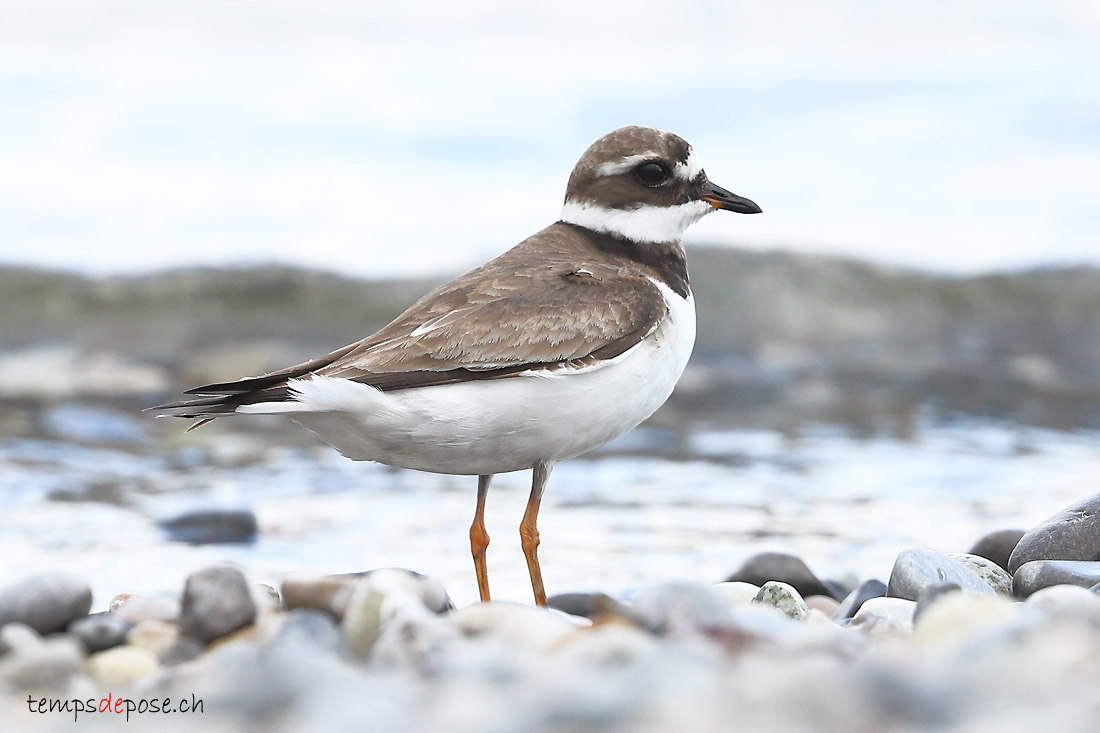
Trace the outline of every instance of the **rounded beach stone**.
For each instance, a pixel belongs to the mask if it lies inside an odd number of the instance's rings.
[[[915,601],[926,588],[937,583],[956,583],[963,592],[978,594],[994,594],[993,589],[964,564],[944,554],[923,548],[911,548],[900,552],[893,567],[888,585],[887,596]]]
[[[1087,621],[1094,627],[1100,626],[1100,597],[1085,588],[1072,585],[1056,585],[1038,590],[1027,599],[1023,605],[1030,609],[1037,609],[1049,617],[1057,617],[1062,619],[1075,618]]]
[[[172,623],[153,619],[148,619],[135,624],[125,638],[129,645],[147,649],[157,655],[163,654],[174,645],[180,636],[180,631],[177,625]]]
[[[74,621],[68,626],[68,631],[80,640],[89,654],[98,652],[123,644],[132,625],[116,614],[103,612],[85,616]]]
[[[965,565],[988,585],[998,594],[1008,596],[1012,595],[1013,580],[1011,575],[1002,567],[991,560],[982,556],[968,553],[953,553],[948,556]]]
[[[168,540],[199,545],[204,544],[229,544],[254,542],[258,534],[258,522],[253,512],[246,510],[203,509],[189,512],[158,522],[159,526],[166,532]]]
[[[713,585],[712,588],[726,599],[731,608],[736,608],[746,606],[754,601],[760,590],[760,587],[750,583],[739,581],[724,582]]]
[[[1011,554],[1007,569],[1015,575],[1018,569],[1026,563],[1037,560],[1100,561],[1100,494],[1090,497],[1067,508],[1048,518],[1027,532],[1020,540]]]
[[[914,617],[914,639],[922,643],[941,644],[964,640],[976,630],[997,625],[1011,618],[1020,604],[1014,603],[1001,596],[976,595],[954,592],[940,595],[935,602],[918,610]]]
[[[281,584],[281,595],[288,609],[308,608],[323,611],[337,621],[341,621],[359,578],[352,576],[305,576],[288,578]]]
[[[175,598],[163,595],[149,596],[138,596],[130,594],[121,594],[112,599],[110,610],[129,623],[135,624],[148,620],[154,620],[168,622],[174,622],[178,619],[180,612],[180,601]]]
[[[1100,562],[1057,560],[1036,560],[1025,564],[1018,569],[1013,578],[1013,591],[1016,596],[1025,598],[1042,589],[1058,585],[1069,585],[1090,588],[1100,582]]]
[[[87,582],[80,577],[66,573],[45,573],[23,579],[0,588],[0,626],[14,622],[26,624],[43,635],[63,630],[75,619],[87,615],[92,603],[92,591]]]
[[[989,533],[978,539],[968,551],[968,554],[975,555],[988,559],[1003,569],[1007,570],[1010,555],[1026,531],[1022,529],[1003,529]]]
[[[85,668],[90,676],[97,682],[107,687],[128,684],[157,673],[160,668],[160,664],[155,654],[146,648],[126,645],[113,648],[92,655],[86,660]]]
[[[831,596],[815,595],[804,599],[809,609],[819,611],[825,618],[831,618],[832,614],[839,608],[839,602]]]
[[[432,646],[437,640],[451,635],[438,611],[442,602],[439,596],[442,589],[437,582],[422,575],[401,569],[394,568],[376,570],[362,575],[358,580],[343,616],[341,627],[345,644],[351,655],[362,660],[376,652],[376,647],[382,646],[382,654],[392,661],[404,660],[417,654],[417,650]]]
[[[914,623],[931,606],[943,598],[952,594],[961,592],[960,586],[955,583],[949,583],[943,582],[930,585],[923,590],[917,600],[917,604],[914,610]]]
[[[882,581],[875,579],[869,579],[861,583],[843,599],[837,609],[833,612],[832,617],[834,621],[841,621],[852,618],[862,605],[871,598],[882,597],[886,595],[887,587]]]
[[[818,578],[800,557],[786,553],[774,552],[763,552],[752,556],[745,560],[743,564],[726,578],[726,582],[746,582],[761,587],[769,581],[783,582],[795,588],[801,596],[820,595],[837,596],[836,589]]]
[[[755,599],[757,603],[773,607],[780,611],[790,618],[797,620],[804,620],[808,614],[809,609],[805,601],[794,587],[785,583],[774,581],[769,581],[762,586]]]
[[[256,614],[256,608],[247,582],[243,574],[235,568],[224,566],[215,566],[203,569],[191,574],[186,580],[180,612],[179,626],[182,634],[206,642],[228,634],[253,622]]]
[[[712,586],[686,581],[667,581],[642,587],[629,605],[629,617],[655,633],[689,629],[704,630],[728,627],[732,622],[731,610],[723,595]]]
[[[877,597],[866,600],[853,617],[849,626],[872,634],[887,633],[898,633],[907,634],[912,632],[916,603],[907,599],[892,597]]]

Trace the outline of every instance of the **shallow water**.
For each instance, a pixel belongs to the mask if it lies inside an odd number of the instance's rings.
[[[854,436],[842,428],[824,426],[803,430],[796,438],[762,430],[690,428],[678,434],[642,427],[596,454],[556,466],[540,515],[540,556],[549,593],[594,589],[625,595],[640,583],[672,577],[718,582],[751,553],[774,549],[800,554],[822,576],[886,578],[897,551],[913,545],[962,552],[984,532],[1009,527],[1025,528],[1094,491],[1100,468],[1100,433],[1048,431],[1001,423],[966,421],[948,424],[923,422],[913,440]],[[102,609],[116,592],[177,592],[189,571],[225,560],[240,565],[251,579],[275,584],[292,572],[331,573],[398,565],[438,577],[459,605],[477,600],[466,536],[473,511],[475,478],[431,475],[348,461],[326,447],[305,443],[286,447],[266,433],[227,432],[181,437],[175,424],[162,431],[114,410],[65,406],[46,415],[47,436],[0,442],[0,578],[60,567],[89,577],[96,592],[94,607]],[[496,476],[488,501],[489,567],[494,598],[528,601],[530,592],[516,529],[526,503],[529,473]],[[155,521],[191,508],[249,508],[259,517],[260,537],[254,544],[194,546],[167,541]],[[91,435],[112,443],[89,443]]]

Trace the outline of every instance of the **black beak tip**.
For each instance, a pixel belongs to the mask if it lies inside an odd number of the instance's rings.
[[[703,199],[716,209],[726,210],[744,214],[757,214],[762,213],[761,207],[751,200],[733,193],[712,183]]]

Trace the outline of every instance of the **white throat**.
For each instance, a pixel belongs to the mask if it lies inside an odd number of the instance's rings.
[[[714,209],[710,204],[704,201],[695,201],[672,206],[639,205],[628,209],[617,209],[603,206],[591,201],[581,202],[567,199],[562,212],[561,221],[581,226],[594,231],[620,237],[638,243],[669,243],[679,241],[687,228]]]

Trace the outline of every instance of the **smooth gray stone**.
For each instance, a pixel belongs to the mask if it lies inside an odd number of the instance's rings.
[[[804,620],[809,613],[809,609],[805,601],[791,585],[776,581],[768,581],[760,590],[754,600],[758,603],[775,608],[790,618],[797,620]]]
[[[1025,564],[1019,568],[1014,576],[1013,593],[1019,597],[1027,597],[1041,589],[1057,585],[1072,585],[1091,588],[1100,583],[1100,561],[1036,560]]]
[[[682,629],[711,630],[726,628],[733,624],[731,611],[724,597],[710,586],[686,581],[667,581],[642,587],[628,607],[628,616],[652,632],[661,633]]]
[[[74,621],[68,626],[68,631],[81,641],[89,654],[101,651],[123,644],[129,631],[134,626],[116,614],[104,612],[85,616]]]
[[[0,626],[13,622],[25,623],[43,635],[63,630],[74,620],[87,614],[92,604],[92,592],[89,584],[80,577],[65,573],[48,573],[30,577],[3,587],[0,591]]]
[[[80,672],[84,656],[81,642],[70,635],[61,634],[42,640],[37,644],[7,655],[0,660],[0,682],[22,690],[63,690],[71,679]]]
[[[987,534],[977,540],[968,551],[968,554],[977,555],[993,562],[1003,569],[1007,570],[1010,556],[1022,537],[1025,535],[1026,531],[1022,529],[1002,529]]]
[[[925,589],[938,583],[956,583],[963,592],[985,595],[992,595],[996,592],[964,564],[944,554],[923,548],[911,548],[901,552],[895,561],[888,584],[887,596],[916,601]]]
[[[1011,554],[1007,569],[1014,574],[1025,563],[1038,560],[1100,561],[1100,493],[1081,501],[1048,518],[1027,532],[1020,540]]]
[[[186,636],[181,636],[169,648],[158,655],[158,659],[162,665],[167,666],[182,664],[197,658],[201,655],[205,648],[204,643],[194,638]]]
[[[831,585],[824,582],[815,575],[801,558],[791,554],[776,552],[763,552],[747,558],[741,566],[726,578],[726,582],[747,582],[761,587],[770,581],[783,582],[795,588],[801,596],[824,595],[840,600],[844,597],[835,584]]]
[[[188,512],[173,518],[161,521],[157,524],[167,533],[168,540],[199,545],[206,544],[248,543],[256,541],[258,533],[258,522],[253,512],[246,510],[231,510],[207,509]]]
[[[243,574],[235,568],[224,566],[215,566],[203,569],[191,574],[186,581],[180,612],[180,627],[182,635],[191,637],[203,642],[208,642],[228,634],[252,623],[256,614],[256,608],[247,582]]]
[[[456,609],[449,595],[441,583],[432,577],[406,568],[390,567],[383,567],[364,571],[329,575],[324,577],[336,579],[349,578],[363,578],[377,572],[384,572],[397,571],[405,573],[419,581],[421,592],[420,599],[427,608],[437,614],[445,614]]]
[[[863,582],[845,597],[831,617],[835,622],[851,618],[856,614],[863,603],[872,598],[885,596],[887,591],[887,585],[878,579],[870,579]]]

